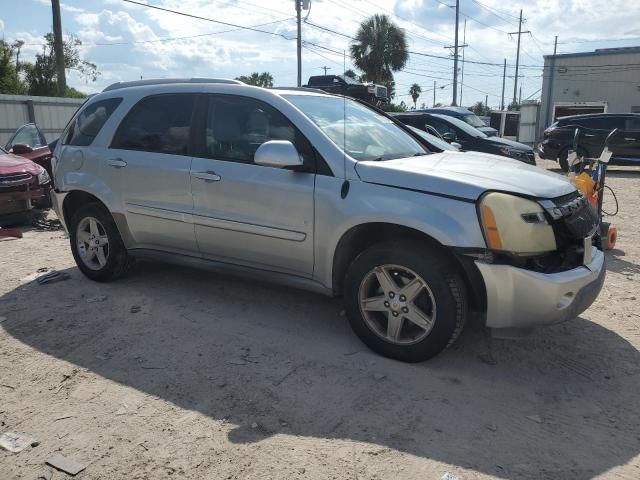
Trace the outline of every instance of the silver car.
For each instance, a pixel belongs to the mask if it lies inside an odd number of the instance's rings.
[[[267,90],[228,80],[178,79],[119,83],[92,97],[72,119],[54,151],[55,209],[69,232],[72,253],[80,270],[93,281],[109,281],[130,271],[136,257],[148,258],[213,269],[343,297],[350,325],[363,342],[382,355],[410,362],[422,361],[435,355],[456,340],[470,312],[482,312],[487,326],[504,335],[516,335],[533,327],[572,319],[590,306],[601,289],[605,273],[603,253],[591,244],[598,220],[584,198],[561,176],[506,158],[471,152],[445,151],[433,154],[419,136],[389,117],[349,98],[302,90]]]

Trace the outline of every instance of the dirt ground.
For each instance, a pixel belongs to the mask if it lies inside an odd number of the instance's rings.
[[[26,431],[40,443],[19,453],[0,452],[0,480],[35,479],[47,473],[46,460],[57,453],[87,465],[77,479],[440,479],[448,473],[461,479],[509,478],[513,479],[640,478],[640,336],[638,302],[640,279],[640,170],[613,168],[609,179],[620,200],[620,214],[613,220],[620,233],[617,249],[607,253],[608,276],[598,301],[578,319],[536,331],[530,338],[516,341],[492,339],[482,327],[471,325],[452,348],[428,363],[410,365],[384,359],[368,351],[350,331],[338,300],[196,270],[156,264],[142,264],[134,274],[113,284],[88,282],[75,267],[64,232],[30,229],[22,240],[0,240],[0,431]],[[34,280],[42,267],[69,273],[70,280],[42,286]],[[56,470],[53,479],[69,478]]]

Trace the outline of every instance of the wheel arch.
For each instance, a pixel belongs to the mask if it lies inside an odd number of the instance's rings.
[[[347,270],[356,257],[368,248],[382,242],[394,240],[411,240],[424,243],[427,248],[440,251],[454,264],[465,283],[469,297],[469,304],[470,310],[480,312],[486,311],[486,289],[480,273],[472,259],[459,254],[452,248],[444,245],[428,234],[414,228],[392,223],[375,222],[356,225],[352,227],[343,234],[338,242],[333,256],[332,273],[332,286],[334,295],[342,295],[344,279]]]

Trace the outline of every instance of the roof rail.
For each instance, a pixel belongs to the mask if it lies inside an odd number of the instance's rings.
[[[196,83],[206,83],[229,84],[233,84],[244,85],[244,83],[238,80],[211,78],[168,78],[166,79],[148,79],[114,83],[106,87],[103,91],[104,92],[131,87],[156,85],[173,84]]]
[[[286,87],[282,86],[284,87],[269,87],[269,89],[276,90],[282,90],[301,91],[305,92],[316,93],[329,94],[329,93],[320,89],[308,87]]]

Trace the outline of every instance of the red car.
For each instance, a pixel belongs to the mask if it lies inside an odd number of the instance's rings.
[[[9,152],[29,159],[41,166],[48,172],[49,176],[52,176],[51,163],[52,153],[48,145],[44,136],[38,127],[33,122],[19,127],[6,145],[5,150]]]
[[[26,158],[11,154],[0,148],[0,225],[7,225],[15,223],[30,211],[33,207],[44,208],[48,207],[50,203],[49,193],[51,188],[51,180],[49,175],[43,167]]]

